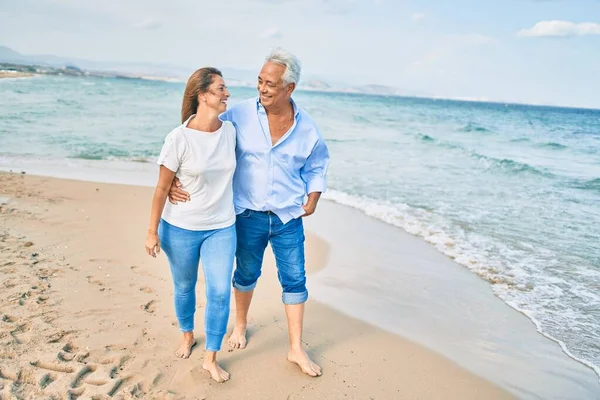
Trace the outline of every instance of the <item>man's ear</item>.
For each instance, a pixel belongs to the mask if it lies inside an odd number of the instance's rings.
[[[288,85],[286,89],[288,93],[288,95],[292,95],[290,94],[295,90],[296,86],[296,84],[295,83],[292,83],[288,84]]]

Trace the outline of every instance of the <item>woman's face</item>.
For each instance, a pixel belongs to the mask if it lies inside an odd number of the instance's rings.
[[[227,101],[230,96],[229,92],[222,77],[215,75],[211,84],[208,89],[208,91],[205,95],[206,101],[207,106],[216,110],[219,112],[224,112],[227,108]]]

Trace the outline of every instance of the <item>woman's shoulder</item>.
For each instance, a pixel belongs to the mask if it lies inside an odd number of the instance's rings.
[[[186,139],[185,130],[183,129],[183,125],[182,125],[175,128],[168,133],[165,138],[165,145],[168,145],[174,148],[179,153],[185,152],[185,150],[188,146],[188,140]]]
[[[222,129],[223,133],[224,133],[235,136],[236,132],[236,129],[234,124],[230,121],[223,121]]]
[[[177,140],[181,139],[184,135],[184,132],[183,125],[180,125],[170,131],[166,136],[167,141],[168,140]]]
[[[234,124],[230,121],[223,121],[222,128],[229,131],[231,130],[235,130],[235,128]]]

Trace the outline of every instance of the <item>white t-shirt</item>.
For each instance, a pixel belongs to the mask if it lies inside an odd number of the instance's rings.
[[[190,194],[190,201],[174,205],[167,200],[161,217],[170,224],[188,230],[209,230],[223,228],[230,226],[235,223],[235,215],[233,201],[232,180],[236,165],[235,149],[236,143],[236,131],[234,125],[226,120],[218,131],[209,133],[187,128],[188,122],[193,116],[183,124],[170,132],[167,136],[157,163],[175,172],[181,183],[181,188]]]

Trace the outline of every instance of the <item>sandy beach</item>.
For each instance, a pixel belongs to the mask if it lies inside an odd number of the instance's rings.
[[[316,379],[304,376],[298,368],[286,361],[287,328],[272,256],[268,255],[250,313],[248,349],[231,351],[224,345],[219,359],[232,376],[226,384],[215,384],[201,367],[203,339],[188,360],[177,359],[173,353],[180,339],[172,304],[172,285],[165,255],[152,259],[144,253],[143,245],[152,188],[57,179],[2,172],[0,176],[0,277],[2,288],[0,295],[0,399],[7,399],[89,399],[224,399],[239,398],[262,399],[496,399],[511,398],[510,394],[432,351],[402,338],[341,314],[313,300],[307,302],[304,341],[309,352],[323,368],[324,375]],[[343,249],[332,247],[314,232],[307,232],[307,267],[310,274],[325,269],[332,253]],[[199,299],[196,326],[202,328],[204,289],[201,279],[198,288]]]
[[[30,77],[35,76],[35,74],[22,72],[12,71],[0,71],[0,79],[5,78],[19,78]]]

